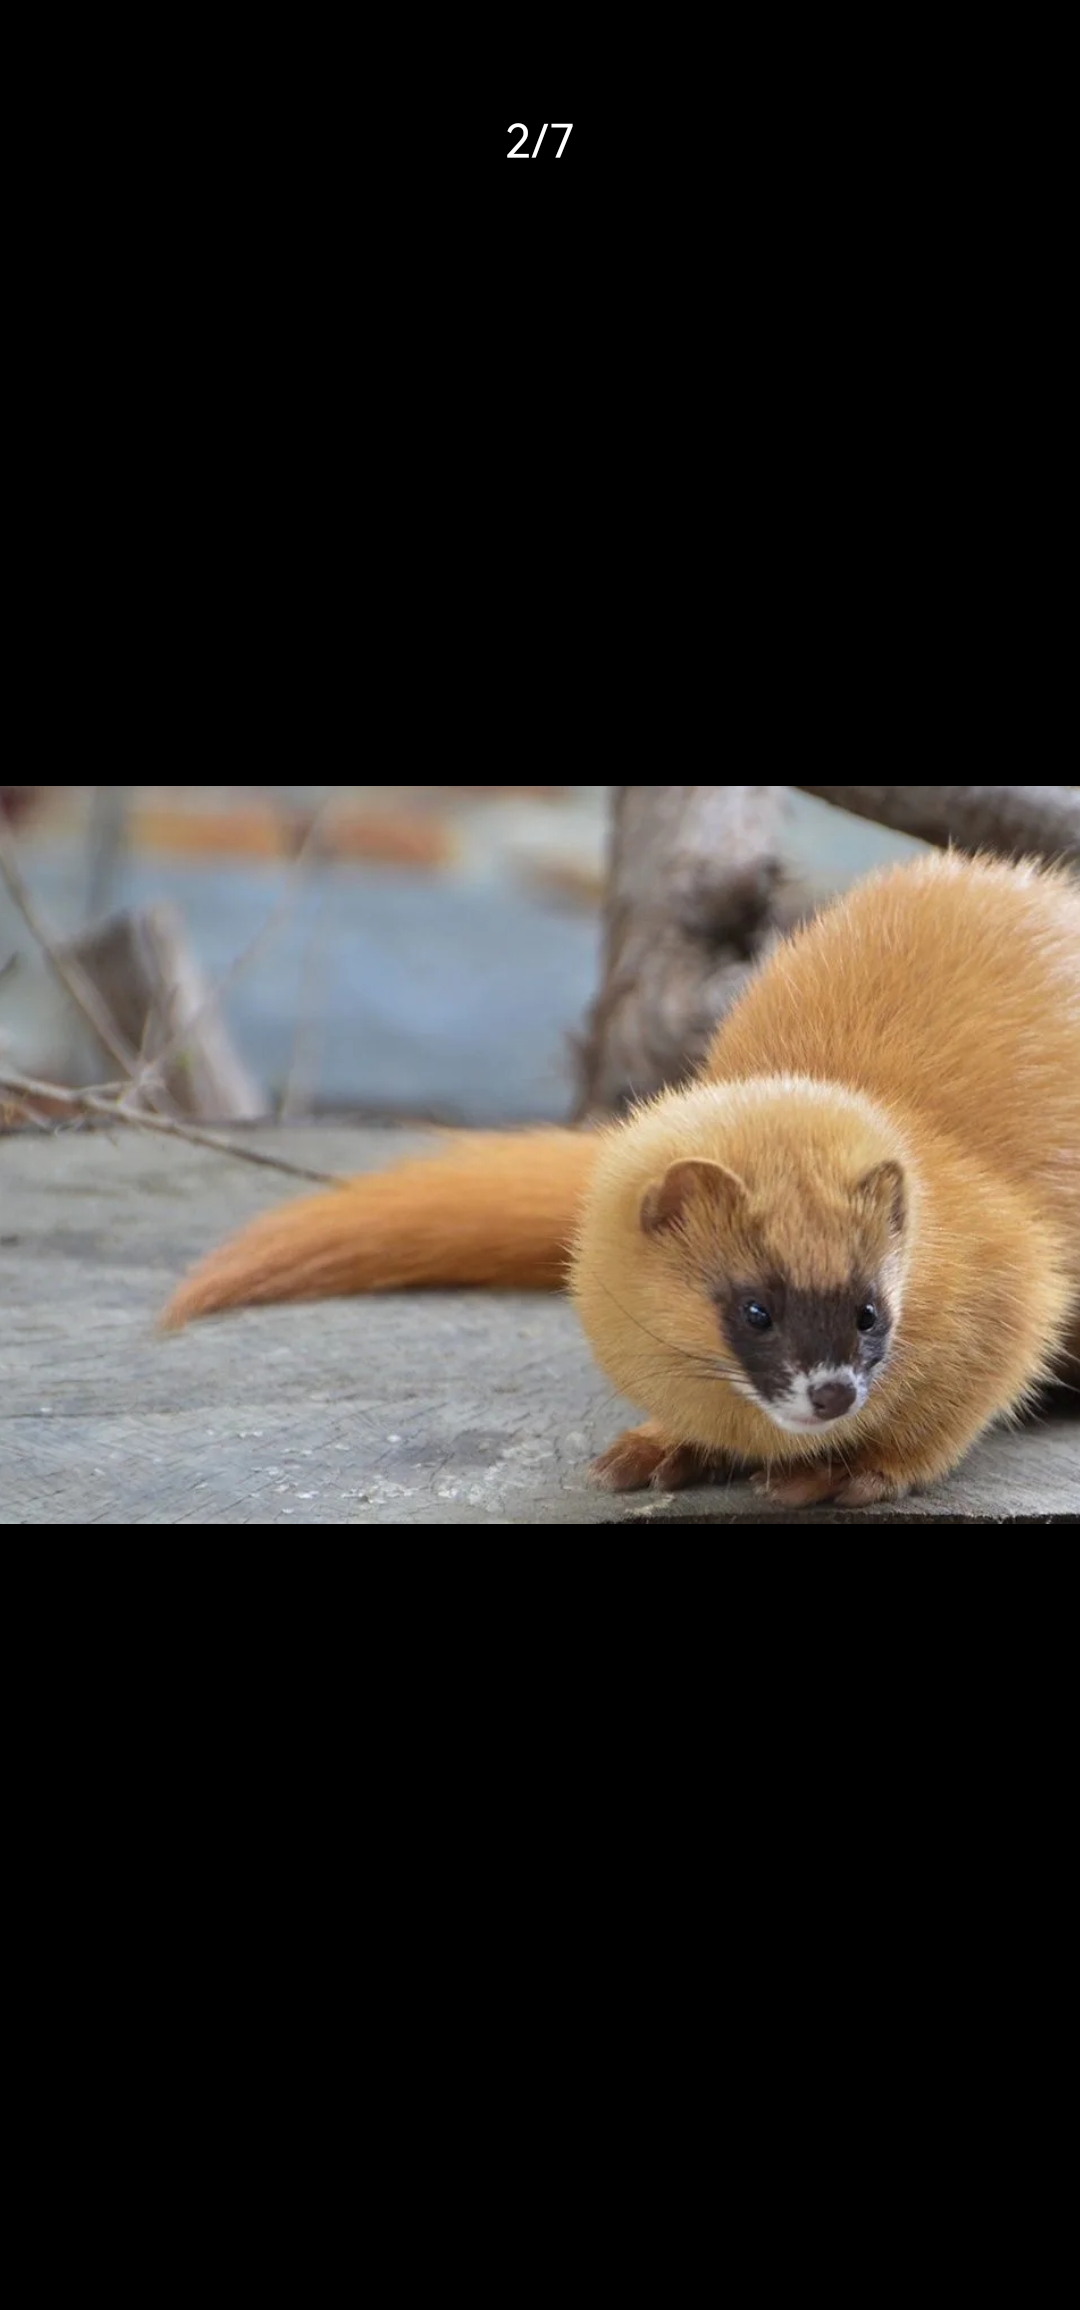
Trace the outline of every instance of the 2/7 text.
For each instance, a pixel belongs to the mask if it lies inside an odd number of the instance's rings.
[[[511,124],[508,132],[512,137],[520,130],[519,143],[511,148],[507,158],[536,158],[539,152],[549,125],[556,130],[563,129],[565,132],[559,145],[555,157],[560,159],[574,124],[557,123],[549,124],[545,121],[531,155],[521,148],[527,143],[529,131],[522,123]]]

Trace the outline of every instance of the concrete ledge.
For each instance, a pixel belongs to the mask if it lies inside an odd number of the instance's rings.
[[[857,1515],[825,1510],[778,1518],[744,1486],[615,1500],[586,1486],[587,1463],[636,1413],[611,1397],[564,1302],[519,1294],[416,1294],[259,1311],[160,1340],[152,1326],[173,1282],[192,1259],[247,1217],[303,1188],[281,1176],[131,1132],[0,1137],[0,1523],[545,1525],[788,1524],[1078,1523],[1080,1511],[1080,1398],[1065,1398],[1044,1421],[987,1440],[958,1474],[926,1498]],[[415,1134],[307,1126],[252,1131],[250,1142],[331,1171],[371,1169],[418,1142]]]

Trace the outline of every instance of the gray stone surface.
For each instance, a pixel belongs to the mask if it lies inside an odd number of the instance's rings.
[[[1069,1524],[1080,1518],[1080,1419],[1066,1409],[1020,1433],[990,1438],[957,1475],[926,1499],[857,1516],[817,1511],[795,1519],[771,1515],[745,1486],[615,1501],[586,1487],[587,1461],[633,1416],[595,1371],[568,1304],[532,1295],[474,1293],[411,1294],[251,1312],[161,1339],[153,1322],[176,1277],[202,1251],[251,1214],[304,1189],[287,1177],[124,1130],[116,1135],[0,1136],[0,1523],[647,1525],[688,1522],[929,1523],[981,1518]],[[371,1168],[416,1142],[416,1134],[310,1127],[253,1131],[247,1141],[332,1172]]]

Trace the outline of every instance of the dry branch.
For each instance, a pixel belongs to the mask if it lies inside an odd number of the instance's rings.
[[[107,1052],[129,1071],[138,1070],[138,1053],[123,1038],[92,983],[75,960],[66,957],[39,915],[20,868],[14,846],[0,820],[0,875],[12,900],[53,971]]]
[[[334,1185],[343,1183],[338,1176],[299,1165],[229,1141],[223,1141],[167,1117],[116,1104],[90,1091],[69,1090],[4,1068],[0,1070],[0,1089],[7,1089],[31,1099],[39,1098],[58,1103],[70,1110],[94,1115],[112,1124],[118,1123],[175,1137],[218,1153],[319,1184]]]
[[[128,1107],[144,1101],[157,1108],[168,1103],[164,1085],[180,1110],[226,1121],[253,1120],[267,1112],[267,1102],[231,1043],[221,1010],[221,997],[292,908],[304,866],[321,851],[340,797],[331,793],[314,812],[290,866],[289,885],[283,897],[216,986],[208,985],[186,947],[178,915],[170,908],[119,917],[65,944],[55,940],[39,915],[12,844],[0,824],[0,876],[49,965],[105,1050],[125,1067]],[[119,844],[129,789],[103,789],[118,824],[109,831]]]
[[[937,844],[955,843],[966,850],[986,848],[1004,856],[1039,856],[1049,859],[1080,856],[1080,795],[1066,786],[845,786],[803,785],[799,789],[865,818]]]
[[[268,1113],[268,1102],[236,1051],[218,1004],[188,946],[178,911],[168,903],[112,918],[61,950],[67,960],[75,959],[102,996],[120,1032],[141,1053],[141,1063],[130,1089],[129,1103],[137,1101],[150,1083],[161,1084],[178,1112],[221,1122],[254,1120]]]
[[[316,809],[290,862],[285,893],[248,942],[181,1027],[157,1053],[153,1066],[140,1071],[132,1088],[137,1092],[143,1087],[144,1076],[159,1078],[172,1060],[185,1056],[208,1015],[219,1011],[225,993],[246,970],[260,948],[288,917],[296,902],[304,871],[312,861],[323,858],[334,814],[339,807],[340,797],[332,792]]]

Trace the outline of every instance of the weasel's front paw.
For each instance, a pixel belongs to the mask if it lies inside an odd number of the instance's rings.
[[[845,1507],[855,1507],[902,1499],[912,1487],[908,1482],[879,1468],[823,1462],[783,1475],[762,1473],[752,1479],[756,1489],[773,1502],[798,1507],[828,1502]]]
[[[659,1490],[671,1490],[706,1481],[725,1465],[717,1457],[694,1445],[676,1443],[651,1423],[624,1432],[591,1466],[590,1481],[613,1491],[627,1491],[647,1486]]]
[[[901,1500],[912,1489],[912,1485],[880,1469],[867,1468],[852,1474],[835,1495],[836,1503],[843,1506],[861,1506]]]
[[[819,1504],[834,1498],[839,1486],[845,1481],[845,1471],[824,1462],[784,1475],[762,1471],[751,1477],[752,1486],[771,1503],[796,1507]]]

